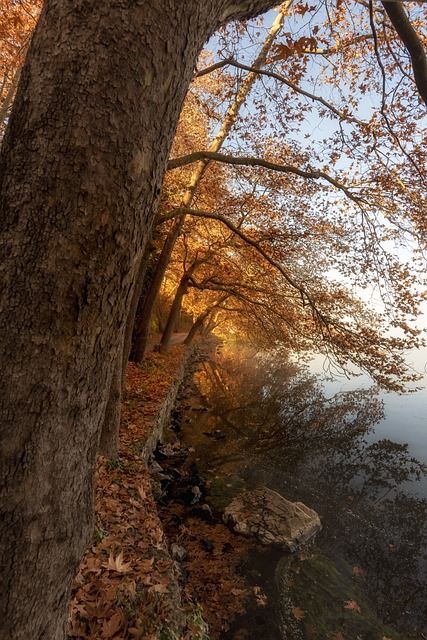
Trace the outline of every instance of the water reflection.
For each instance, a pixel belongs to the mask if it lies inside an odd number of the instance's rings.
[[[401,630],[405,638],[425,638],[427,627],[427,608],[425,598],[427,555],[427,500],[405,490],[426,475],[427,467],[410,455],[406,444],[399,444],[387,439],[373,442],[372,433],[376,424],[384,418],[384,409],[376,388],[342,392],[327,398],[317,377],[290,361],[278,360],[265,355],[250,355],[247,351],[225,350],[222,354],[204,364],[194,378],[192,421],[185,438],[192,443],[210,471],[238,474],[251,486],[266,484],[291,500],[301,500],[317,510],[323,519],[324,529],[319,544],[331,559],[344,558],[350,565],[359,567],[365,578],[365,590],[376,613],[382,621]]]

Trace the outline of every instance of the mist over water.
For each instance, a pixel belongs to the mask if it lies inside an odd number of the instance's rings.
[[[323,380],[322,361],[318,358],[307,367],[302,367],[282,355],[254,354],[239,346],[221,348],[212,359],[204,363],[194,377],[188,414],[190,426],[184,426],[184,435],[208,473],[242,480],[249,489],[264,484],[292,501],[299,500],[318,511],[324,525],[317,544],[331,574],[339,567],[343,575],[355,567],[363,576],[362,590],[357,597],[365,602],[364,610],[371,609],[365,620],[365,630],[347,622],[337,631],[346,639],[388,637],[399,640],[424,638],[427,631],[427,609],[424,596],[427,585],[427,448],[426,389],[406,394],[387,393],[377,390],[366,375],[351,379]],[[313,636],[305,635],[297,636],[323,639],[329,637],[324,630]],[[418,371],[423,369],[425,353],[419,355]],[[324,609],[334,610],[332,601]]]

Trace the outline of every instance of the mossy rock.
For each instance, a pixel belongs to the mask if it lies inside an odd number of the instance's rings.
[[[361,571],[352,567],[344,561],[333,562],[316,547],[310,547],[307,551],[294,557],[285,556],[280,560],[276,572],[276,579],[279,591],[279,607],[284,637],[305,640],[407,640],[379,619],[364,590],[364,579]]]

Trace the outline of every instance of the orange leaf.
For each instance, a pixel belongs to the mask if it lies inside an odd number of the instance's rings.
[[[347,600],[344,606],[345,609],[353,610],[359,613],[361,613],[361,609],[358,603],[354,600]]]
[[[299,608],[297,607],[295,607],[291,610],[293,615],[297,620],[300,620],[304,618],[305,616],[305,612]]]

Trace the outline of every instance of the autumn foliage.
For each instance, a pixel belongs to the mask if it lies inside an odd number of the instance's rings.
[[[426,298],[425,243],[427,228],[426,114],[413,77],[413,60],[381,3],[307,2],[300,0],[282,3],[283,22],[260,62],[273,16],[223,26],[202,53],[179,122],[150,244],[153,264],[169,242],[159,299],[165,311],[175,310],[168,328],[178,326],[181,311],[203,330],[245,338],[261,349],[285,348],[303,355],[321,351],[332,369],[351,373],[353,365],[371,375],[382,387],[402,391],[419,378],[405,361],[405,353],[424,344],[423,333],[417,321]],[[97,519],[93,544],[87,552],[74,585],[70,629],[70,638],[150,638],[159,622],[167,626],[175,614],[160,597],[174,589],[177,579],[153,505],[145,467],[137,449],[172,379],[181,353],[177,348],[167,355],[149,355],[143,371],[130,365],[123,413],[119,460],[98,460],[96,489]],[[41,0],[4,0],[0,23],[1,51],[0,134],[5,129],[34,26],[41,8]],[[427,3],[404,3],[419,46],[426,48]],[[243,599],[248,595],[228,566],[221,569],[227,589]],[[75,304],[76,317],[90,298],[90,281],[83,278],[85,290]],[[142,304],[150,289],[155,265],[148,265],[142,290]],[[223,600],[206,589],[199,597],[227,608]],[[224,626],[217,609],[208,615],[214,628]],[[210,560],[199,552],[197,561],[206,571]],[[189,523],[189,536],[195,536],[200,523]],[[124,187],[129,166],[119,171]],[[114,229],[114,242],[120,243],[120,229]],[[227,134],[215,145],[226,122]],[[110,125],[119,129],[121,113]],[[163,350],[168,350],[169,338],[164,333]],[[153,212],[138,212],[148,221]],[[251,91],[241,93],[249,78]],[[141,255],[134,251],[132,269]],[[83,150],[91,160],[90,143]],[[358,612],[352,600],[345,606]],[[36,347],[45,340],[35,335]],[[215,534],[226,540],[226,531]],[[190,579],[199,582],[195,570]],[[57,244],[68,235],[66,228]]]
[[[4,0],[2,4],[2,11],[0,15],[0,40],[2,44],[0,50],[0,133],[3,133],[5,123],[12,103],[19,79],[21,68],[25,59],[26,52],[42,5],[42,0]]]

